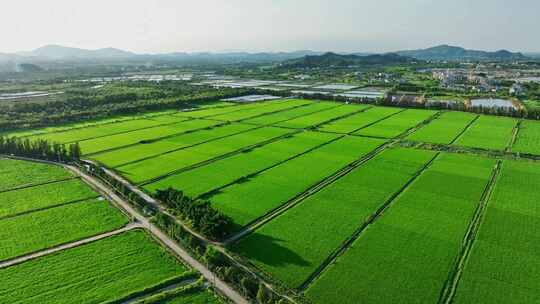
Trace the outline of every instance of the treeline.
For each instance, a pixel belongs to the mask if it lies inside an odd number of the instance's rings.
[[[181,109],[194,107],[225,98],[247,95],[253,93],[253,89],[244,89],[222,88],[217,89],[205,86],[194,86],[186,84],[171,83],[165,84],[152,84],[136,82],[116,85],[109,89],[83,89],[69,90],[56,100],[44,102],[19,102],[12,105],[0,106],[0,129],[7,130],[22,128],[34,128],[64,123],[69,123],[89,119],[94,119],[116,115],[126,115],[148,111],[171,109]],[[137,84],[145,86],[137,88]]]
[[[81,156],[81,149],[78,143],[74,143],[67,146],[62,144],[54,143],[41,139],[30,140],[29,138],[5,137],[1,136],[0,139],[0,153],[5,154],[25,157],[60,162],[67,162],[78,161]]]
[[[212,239],[220,239],[226,236],[232,226],[232,220],[213,208],[208,200],[193,199],[187,196],[181,191],[171,188],[163,190],[157,190],[155,197],[164,203],[175,212],[175,215],[179,216],[182,220],[187,221],[195,230]]]

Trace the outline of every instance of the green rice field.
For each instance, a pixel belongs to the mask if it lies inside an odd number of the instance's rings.
[[[182,275],[187,269],[161,248],[145,233],[141,231],[132,231],[82,246],[6,268],[0,269],[0,299],[6,303],[100,303],[122,298],[136,292]]]
[[[540,303],[540,238],[540,197],[534,187],[540,184],[540,123],[536,121],[445,110],[431,110],[301,99],[285,99],[239,104],[223,104],[182,112],[174,110],[122,116],[39,129],[13,131],[13,135],[47,139],[59,143],[79,143],[85,158],[110,169],[149,195],[171,187],[190,197],[204,200],[224,217],[215,217],[228,225],[219,233],[224,248],[244,265],[272,284],[293,290],[300,303]],[[135,230],[0,269],[0,303],[101,303],[119,299],[185,275],[189,270],[153,242],[146,232]],[[0,262],[46,249],[123,228],[130,220],[73,174],[58,166],[0,157]],[[181,289],[169,288],[177,292],[155,303],[222,303],[208,288],[182,294]],[[199,224],[178,212],[169,211],[193,229]],[[150,294],[143,295],[141,301],[154,299]]]

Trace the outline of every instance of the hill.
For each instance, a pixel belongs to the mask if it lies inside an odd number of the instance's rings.
[[[29,52],[23,52],[16,54],[25,57],[36,57],[50,59],[89,59],[112,58],[126,58],[134,56],[134,53],[112,48],[106,48],[95,50],[91,50],[53,45],[47,45]]]
[[[408,63],[414,61],[414,59],[409,57],[403,56],[393,53],[369,55],[363,56],[351,54],[349,55],[343,55],[329,52],[321,55],[308,55],[298,59],[289,60],[282,63],[282,67],[301,68],[332,67],[341,67],[361,65],[382,65],[404,63]]]
[[[465,60],[476,61],[499,61],[522,60],[526,60],[529,58],[521,53],[515,53],[505,50],[501,50],[493,52],[476,50],[470,50],[460,47],[444,45],[434,47],[425,49],[400,51],[396,52],[399,55],[411,57],[422,60],[447,61],[461,61]]]

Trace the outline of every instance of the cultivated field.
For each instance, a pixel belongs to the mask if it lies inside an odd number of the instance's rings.
[[[540,179],[540,123],[532,121],[443,110],[437,111],[293,99],[236,105],[225,105],[185,112],[170,111],[17,133],[35,138],[44,138],[65,143],[79,142],[86,158],[108,167],[150,195],[170,187],[183,191],[187,196],[208,200],[213,208],[229,218],[233,225],[221,245],[249,267],[274,283],[282,283],[314,303],[427,303],[526,303],[539,301],[536,283],[540,277],[538,251],[538,196],[534,190]],[[0,261],[122,227],[128,221],[73,175],[57,167],[0,158],[0,198],[13,203],[0,205]],[[69,294],[82,302],[93,297],[102,285],[107,300],[123,297],[130,293],[182,275],[187,270],[159,250],[149,249],[149,256],[130,247],[137,242],[156,249],[143,233],[133,231],[1,270],[0,278],[24,272],[0,288],[0,297],[5,295],[15,303],[23,296],[15,291],[20,288],[45,303],[51,302],[63,282]],[[180,294],[161,303],[216,303],[212,293],[200,290],[191,294]],[[57,257],[88,254],[82,250],[112,252],[110,256],[82,258],[84,266],[96,263],[97,267],[71,270],[76,265]],[[42,282],[46,267],[54,269],[51,280]],[[61,282],[62,268],[76,279]],[[87,282],[79,282],[86,275],[96,288],[85,289]],[[119,267],[107,258],[118,260]],[[36,279],[27,275],[37,272]]]

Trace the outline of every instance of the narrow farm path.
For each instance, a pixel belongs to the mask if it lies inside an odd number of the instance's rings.
[[[57,246],[44,250],[36,252],[12,259],[0,262],[0,269],[12,266],[32,260],[41,257],[65,250],[81,246],[90,243],[94,242],[116,235],[138,228],[142,228],[141,224],[134,222],[136,223],[131,223],[119,229],[112,231],[93,236],[88,238],[65,244]]]
[[[212,285],[235,303],[240,304],[248,304],[249,302],[226,283],[219,278],[205,266],[190,255],[185,249],[181,247],[167,235],[161,231],[158,227],[153,224],[136,210],[132,206],[95,178],[83,172],[79,168],[72,166],[65,166],[69,169],[77,173],[86,182],[105,196],[112,202],[129,214],[134,219],[138,222],[141,227],[145,228],[158,240],[167,247],[185,262],[193,268],[200,272]]]

